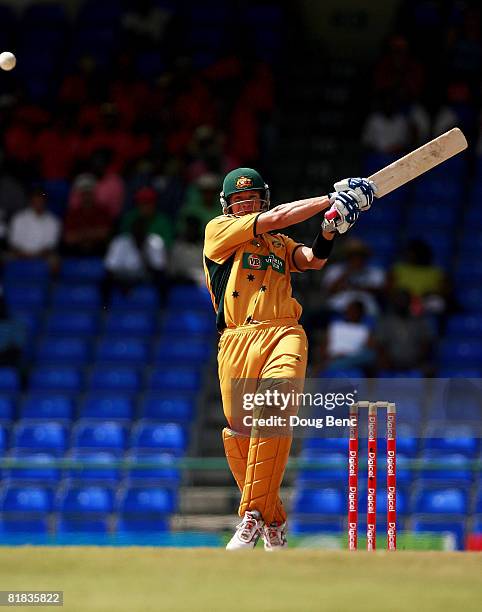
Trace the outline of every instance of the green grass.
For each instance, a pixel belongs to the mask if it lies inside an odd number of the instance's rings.
[[[262,612],[296,611],[307,612],[317,610],[335,611],[418,610],[438,612],[460,610],[464,612],[479,610],[482,599],[482,555],[477,553],[400,552],[390,553],[381,550],[376,553],[295,549],[272,554],[259,550],[232,554],[220,549],[115,548],[92,547],[21,547],[17,548],[0,548],[0,590],[64,590],[64,610],[117,612],[126,611],[220,611],[227,612],[252,610]]]

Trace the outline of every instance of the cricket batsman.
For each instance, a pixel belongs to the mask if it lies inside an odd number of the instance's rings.
[[[260,389],[267,383],[288,380],[304,381],[307,364],[307,337],[299,322],[302,308],[292,295],[290,273],[322,269],[330,254],[336,234],[343,234],[353,226],[361,212],[371,207],[375,188],[367,179],[351,178],[336,183],[334,192],[328,195],[300,200],[270,208],[270,189],[257,171],[250,168],[239,168],[226,174],[220,196],[222,214],[209,222],[205,228],[204,265],[206,281],[216,313],[217,326],[220,336],[218,351],[218,367],[224,414],[229,426],[223,429],[222,436],[228,464],[241,492],[239,515],[242,519],[227,546],[228,550],[254,548],[261,535],[267,552],[287,548],[287,517],[279,493],[291,446],[292,435],[268,435],[254,427],[247,432],[240,427],[240,420],[234,409],[233,381],[254,380]],[[284,228],[304,221],[324,211],[332,221],[322,217],[319,232],[310,247],[296,242],[279,231]]]

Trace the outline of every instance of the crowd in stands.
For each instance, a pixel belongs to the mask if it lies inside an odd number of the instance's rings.
[[[276,51],[280,41],[282,10],[273,6],[258,14],[248,35],[242,26],[257,7],[248,4],[229,32],[219,26],[235,8],[215,3],[203,12],[193,4],[184,14],[173,3],[145,0],[131,4],[86,2],[72,21],[59,5],[53,5],[44,39],[44,58],[55,58],[61,49],[65,58],[34,78],[36,49],[27,37],[41,17],[34,4],[19,17],[6,9],[0,30],[3,37],[16,36],[19,44],[19,69],[2,77],[0,84],[0,235],[7,258],[45,258],[54,276],[62,256],[102,257],[107,273],[103,287],[106,302],[113,286],[127,287],[148,280],[157,284],[162,296],[170,282],[204,283],[201,256],[204,225],[220,211],[218,195],[223,173],[240,164],[270,169],[267,130],[272,123],[275,109]],[[436,373],[436,341],[450,315],[460,311],[451,284],[451,269],[440,260],[432,242],[411,241],[405,254],[397,250],[392,257],[370,263],[370,245],[378,256],[379,244],[350,240],[322,275],[320,297],[324,311],[309,314],[308,327],[315,341],[313,359],[318,372],[334,366],[357,367],[365,374],[417,371],[426,375]],[[368,109],[361,137],[367,159],[377,154],[377,163],[399,154],[457,124],[473,143],[482,138],[478,113],[480,62],[480,11],[474,3],[435,2],[402,2],[394,32],[373,68],[373,108]],[[441,75],[432,44],[436,40],[437,52],[452,69]],[[465,193],[446,193],[454,201]]]

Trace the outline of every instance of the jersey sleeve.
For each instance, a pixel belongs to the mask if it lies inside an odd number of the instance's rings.
[[[303,272],[304,270],[299,269],[296,265],[294,259],[294,255],[297,249],[302,248],[303,244],[297,242],[288,236],[282,235],[283,239],[286,249],[286,255],[288,267],[290,272]]]
[[[205,234],[204,254],[210,259],[218,263],[222,263],[228,259],[236,250],[242,244],[255,238],[256,220],[260,213],[251,213],[241,217],[227,216],[220,216],[213,219],[206,225]]]

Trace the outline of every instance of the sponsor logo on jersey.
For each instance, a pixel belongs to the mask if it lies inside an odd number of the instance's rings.
[[[253,184],[252,178],[244,176],[241,176],[236,179],[235,187],[238,189],[245,189],[251,187]]]
[[[247,269],[266,270],[269,266],[275,271],[284,274],[285,272],[285,264],[284,260],[278,257],[273,253],[266,255],[259,255],[252,253],[243,253],[243,259],[242,268]]]
[[[250,268],[255,269],[261,269],[262,263],[260,257],[256,255],[252,254],[248,256],[248,264]]]

